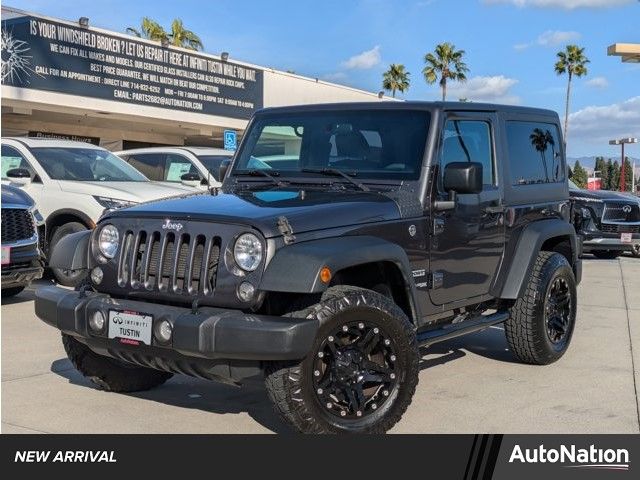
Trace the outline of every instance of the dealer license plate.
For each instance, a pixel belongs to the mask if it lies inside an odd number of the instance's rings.
[[[621,233],[621,243],[632,243],[632,233]]]
[[[108,337],[111,339],[117,338],[123,343],[137,345],[141,342],[151,346],[151,340],[153,317],[146,314],[128,311],[123,311],[109,310],[109,320]]]
[[[1,247],[1,265],[5,265],[10,263],[10,253],[11,247]]]

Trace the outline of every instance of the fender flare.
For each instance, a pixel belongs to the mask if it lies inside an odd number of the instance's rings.
[[[325,266],[329,268],[333,274],[347,268],[374,262],[389,262],[395,264],[401,272],[415,320],[419,318],[418,305],[415,286],[411,274],[412,269],[405,251],[398,245],[376,237],[368,236],[344,236],[310,241],[283,247],[277,251],[267,266],[262,278],[259,288],[264,291],[301,293],[321,293],[330,286],[320,280],[320,270]]]
[[[572,257],[570,261],[572,268],[575,272],[579,251],[578,240],[573,226],[568,222],[557,218],[529,223],[505,250],[505,257],[510,259],[510,262],[503,262],[490,292],[493,297],[505,299],[516,299],[520,297],[526,286],[527,280],[531,273],[538,254],[546,241],[558,237],[569,237],[571,243]]]
[[[64,208],[55,211],[48,215],[45,221],[47,233],[48,236],[52,236],[54,232],[52,225],[58,217],[63,216],[74,216],[90,230],[96,226],[96,222],[91,219],[87,214],[81,211],[74,209],[68,208]]]
[[[88,269],[89,246],[92,230],[87,230],[67,235],[61,238],[50,253],[48,264],[50,268],[58,268],[68,270],[83,270]]]

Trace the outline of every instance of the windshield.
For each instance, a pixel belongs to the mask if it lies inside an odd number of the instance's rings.
[[[580,186],[579,188],[573,181],[569,180],[568,181],[569,189],[574,190],[580,190]]]
[[[123,160],[106,150],[91,148],[61,147],[43,147],[31,149],[34,156],[51,179],[58,180],[85,181],[148,181],[147,178]]]
[[[278,173],[282,176],[309,176],[308,170],[335,169],[359,178],[409,180],[419,179],[429,122],[429,113],[425,111],[397,110],[356,110],[346,111],[271,114],[257,119],[248,135],[247,140],[234,165],[234,173],[240,174],[254,170],[263,170],[272,174]]]
[[[209,172],[211,173],[212,177],[218,180],[219,171],[221,163],[226,160],[231,160],[232,156],[214,155],[198,155],[197,157]]]

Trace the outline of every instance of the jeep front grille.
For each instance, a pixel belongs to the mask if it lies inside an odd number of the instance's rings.
[[[118,261],[118,285],[136,290],[156,291],[189,295],[212,295],[215,288],[220,252],[221,238],[216,236],[208,238],[201,234],[195,234],[153,231],[149,232],[143,230],[135,232],[128,230],[123,236],[122,247]]]
[[[35,227],[32,216],[27,209],[11,208],[1,208],[1,240],[3,244],[17,242],[17,241],[31,239],[35,233]]]

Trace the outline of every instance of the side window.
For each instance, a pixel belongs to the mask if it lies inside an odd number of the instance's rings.
[[[523,185],[547,183],[554,183],[564,181],[565,176],[562,161],[560,138],[557,126],[552,124],[532,122],[508,121],[506,125],[507,139],[511,176],[511,184],[516,185]]]
[[[134,154],[128,156],[128,163],[139,171],[149,179],[155,181],[164,181],[164,168],[166,155],[158,153],[150,153],[148,154]]]
[[[488,186],[495,185],[495,174],[493,162],[492,145],[490,126],[487,121],[463,120],[449,120],[445,123],[441,161],[441,172],[443,172],[447,164],[454,162],[477,162],[483,165],[483,185]]]
[[[183,174],[190,173],[199,174],[195,166],[191,163],[189,159],[181,155],[173,154],[166,154],[166,163],[164,177],[164,181],[180,182]]]
[[[29,170],[33,178],[35,173],[27,161],[17,149],[7,145],[1,145],[1,178],[6,179],[7,177],[7,171],[17,168],[23,168]]]

